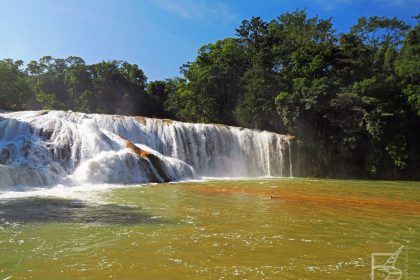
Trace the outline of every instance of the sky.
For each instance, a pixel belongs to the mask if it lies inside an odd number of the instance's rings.
[[[137,64],[141,67],[150,81],[180,76],[179,67],[195,58],[199,47],[223,38],[235,36],[235,30],[244,19],[259,16],[268,21],[285,12],[306,8],[308,15],[324,18],[332,17],[334,26],[337,32],[346,32],[362,16],[380,16],[397,17],[412,25],[416,23],[411,17],[420,13],[420,0],[261,0],[257,1],[245,0],[232,0],[228,1],[218,0],[0,0],[0,59],[8,58],[21,59],[27,62],[48,55],[58,58],[73,56],[80,56],[88,63],[94,63],[104,60],[122,60]]]

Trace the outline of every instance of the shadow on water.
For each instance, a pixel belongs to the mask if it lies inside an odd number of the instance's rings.
[[[30,198],[16,199],[0,201],[0,220],[5,220],[9,222],[36,223],[51,223],[55,222],[68,223],[85,223],[130,225],[141,224],[158,224],[167,223],[169,222],[146,213],[141,213],[139,207],[135,207],[112,204],[93,204],[85,202],[81,200],[73,199],[65,199],[32,197]]]

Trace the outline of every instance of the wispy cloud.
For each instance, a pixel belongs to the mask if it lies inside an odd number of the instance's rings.
[[[324,9],[328,11],[330,11],[334,10],[338,7],[355,2],[351,0],[315,0],[316,3]]]
[[[388,5],[393,6],[398,6],[413,5],[420,4],[420,0],[374,0],[379,3]]]
[[[202,0],[156,0],[157,5],[163,9],[173,14],[175,14],[185,19],[193,20],[218,21],[224,23],[229,23],[235,20],[237,17],[227,4],[219,2],[206,3]]]
[[[316,3],[324,9],[328,11],[332,11],[336,9],[341,8],[350,4],[361,3],[365,1],[359,0],[315,0],[315,4]],[[412,4],[420,3],[420,0],[370,0],[373,2],[377,3],[378,5],[395,6],[402,6]]]

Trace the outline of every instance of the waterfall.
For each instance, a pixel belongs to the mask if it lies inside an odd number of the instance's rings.
[[[289,158],[289,176],[292,177],[293,177],[293,170],[292,155],[292,146],[289,140],[288,142],[288,146],[289,152],[288,150]]]
[[[204,177],[245,177],[268,176],[292,176],[291,149],[290,144],[286,136],[268,132],[213,124],[194,124],[162,119],[54,111],[26,111],[18,112],[0,113],[0,188],[14,187],[19,185],[30,186],[48,185],[65,182],[74,183],[109,183],[128,184],[172,181]],[[285,163],[287,157],[289,162]]]

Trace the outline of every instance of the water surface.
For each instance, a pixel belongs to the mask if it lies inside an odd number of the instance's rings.
[[[261,180],[222,180],[116,188],[106,191],[42,191],[16,196],[2,194],[0,201],[0,279],[369,279],[371,252],[395,252],[402,244],[407,248],[399,258],[396,266],[409,272],[407,279],[420,279],[420,182],[360,181],[289,179],[265,179]]]

